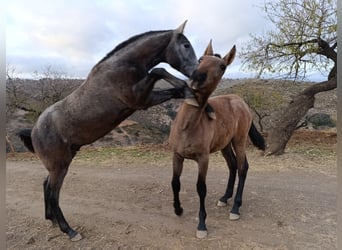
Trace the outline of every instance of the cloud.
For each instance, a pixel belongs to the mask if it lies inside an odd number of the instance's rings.
[[[19,52],[25,54],[32,54],[32,52],[41,53],[45,55],[63,55],[72,58],[91,54],[96,52],[103,42],[107,40],[110,30],[106,25],[102,23],[100,17],[105,11],[105,9],[96,9],[96,6],[89,5],[90,1],[82,1],[81,10],[76,4],[77,1],[70,1],[72,4],[65,5],[58,1],[51,2],[41,1],[35,1],[38,6],[31,11],[27,11],[26,7],[30,10],[29,6],[25,6],[28,2],[24,1],[24,6],[17,7],[8,13],[16,21],[9,24],[8,46],[10,51],[16,51],[19,47]],[[29,47],[33,50],[22,50]],[[24,38],[25,44],[21,39]]]
[[[258,1],[246,0],[242,2],[238,1],[227,1],[213,0],[209,1],[199,0],[195,7],[186,0],[186,5],[182,7],[181,11],[182,15],[191,15],[191,28],[189,32],[195,35],[196,40],[204,49],[210,39],[213,39],[213,45],[215,50],[220,53],[225,53],[233,44],[237,44],[238,48],[240,42],[248,38],[249,34],[257,32],[263,28],[266,22],[260,14],[260,10],[254,6]]]
[[[233,44],[237,44],[238,49],[240,43],[248,38],[248,33],[255,33],[263,28],[264,20],[258,9],[252,6],[258,2],[253,0],[239,1],[213,0],[209,1],[199,0],[191,0],[187,1],[179,0],[158,1],[148,0],[136,0],[114,1],[104,0],[90,1],[78,0],[68,1],[64,0],[56,1],[35,0],[27,1],[12,0],[8,3],[7,20],[7,57],[11,63],[20,65],[23,70],[30,70],[35,67],[40,68],[43,63],[56,64],[63,64],[66,69],[71,70],[68,74],[86,76],[92,66],[118,44],[136,34],[151,30],[174,29],[184,21],[189,20],[184,33],[193,45],[197,55],[200,55],[212,37],[215,51],[222,54],[227,53]]]

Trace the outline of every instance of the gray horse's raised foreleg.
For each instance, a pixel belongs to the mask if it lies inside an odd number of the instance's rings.
[[[169,73],[164,69],[160,68],[155,68],[150,72],[148,76],[143,79],[133,86],[133,90],[135,97],[136,109],[145,109],[152,106],[162,103],[169,100],[173,98],[195,98],[191,90],[187,85],[185,81],[178,78],[174,76]],[[174,89],[170,89],[157,91],[152,91],[156,82],[161,79],[165,80],[175,87]]]
[[[190,104],[190,105],[198,107],[200,105],[199,104],[195,96],[190,87],[189,88],[186,82],[182,80],[177,78],[171,74],[166,71],[165,69],[161,68],[157,68],[154,70],[157,70],[159,75],[160,73],[163,77],[162,79],[166,80],[167,81],[177,89],[183,89],[183,93],[182,91],[183,96],[178,97],[180,98],[184,98],[186,103]],[[211,119],[216,119],[215,111],[214,110],[211,106],[210,104],[206,104],[205,112],[209,115],[207,116]],[[165,93],[162,94],[160,90],[158,94],[158,92],[153,95],[158,96],[165,94]],[[176,97],[171,97],[174,98],[178,98]]]
[[[191,105],[195,106],[199,106],[199,105],[195,96],[193,92],[186,82],[174,76],[162,68],[156,68],[155,71],[156,69],[159,75],[160,73],[163,77],[162,79],[166,80],[168,82],[176,88],[179,89],[183,89],[183,92],[184,96],[180,97],[186,99],[186,102]]]

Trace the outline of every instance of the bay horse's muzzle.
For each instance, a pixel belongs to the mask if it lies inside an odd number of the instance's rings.
[[[192,75],[191,75],[189,84],[188,84],[191,89],[195,90],[201,87],[206,80],[207,78],[207,73],[200,72],[197,70],[195,70]]]

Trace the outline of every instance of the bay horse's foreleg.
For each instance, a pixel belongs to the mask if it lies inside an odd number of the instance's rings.
[[[232,197],[236,178],[237,168],[237,163],[236,158],[231,146],[230,142],[225,148],[221,150],[221,152],[226,162],[229,169],[229,177],[225,193],[219,200],[217,206],[226,206],[227,204],[228,199]]]
[[[181,206],[180,200],[179,197],[180,187],[181,189],[180,177],[182,172],[183,166],[184,158],[175,153],[173,155],[173,174],[172,181],[171,183],[174,196],[174,203],[173,203],[175,214],[179,216],[182,215],[183,211],[183,209]]]
[[[239,208],[241,207],[242,203],[242,198],[244,187],[245,182],[247,177],[247,174],[249,166],[248,162],[246,157],[244,157],[243,163],[239,165],[239,159],[238,162],[238,172],[239,180],[237,189],[236,194],[234,200],[234,204],[231,210],[230,215],[230,220],[238,220],[240,217]]]
[[[205,199],[207,191],[206,182],[206,178],[208,166],[208,158],[210,157],[203,157],[198,160],[198,162],[199,170],[197,182],[197,192],[199,196],[200,203],[199,216],[199,223],[198,225],[196,234],[197,238],[203,238],[207,236],[207,232],[206,223],[205,223],[207,215],[205,207]]]

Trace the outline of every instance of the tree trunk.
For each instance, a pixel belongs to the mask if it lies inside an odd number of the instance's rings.
[[[308,110],[314,106],[315,94],[320,92],[332,90],[337,87],[337,81],[335,76],[330,79],[330,80],[315,84],[307,88],[294,98],[285,109],[281,118],[277,122],[274,128],[270,131],[268,136],[267,141],[266,155],[279,155],[284,153],[286,146],[297,126],[299,122],[302,118],[306,114]]]

